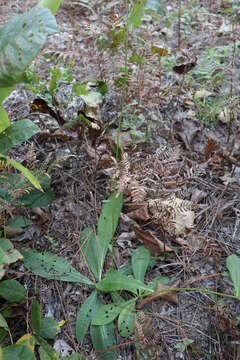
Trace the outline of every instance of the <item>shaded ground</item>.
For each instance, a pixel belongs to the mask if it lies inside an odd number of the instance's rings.
[[[157,174],[148,185],[148,194],[153,200],[164,194],[173,194],[195,203],[195,226],[192,232],[184,238],[185,243],[165,235],[154,225],[139,222],[143,228],[154,230],[157,236],[175,249],[175,254],[157,255],[156,264],[148,274],[149,279],[157,275],[168,276],[170,285],[178,282],[180,287],[199,287],[230,294],[234,293],[229,277],[224,276],[226,258],[231,252],[240,256],[239,238],[240,228],[240,172],[239,73],[239,28],[233,30],[230,23],[230,16],[226,15],[227,3],[204,1],[182,1],[181,48],[185,62],[190,63],[197,59],[196,66],[184,76],[171,70],[177,63],[178,30],[177,3],[162,5],[162,13],[153,21],[152,17],[146,15],[142,27],[129,37],[129,55],[136,51],[148,60],[141,66],[130,63],[131,72],[127,85],[126,108],[123,119],[125,130],[132,131],[132,141],[123,144],[131,162],[140,151],[140,162],[154,154],[159,145],[164,144],[171,150],[180,145],[181,153],[174,171],[169,173],[170,163],[165,163],[164,174]],[[102,203],[111,192],[111,182],[100,162],[96,164],[96,160],[87,146],[92,141],[84,139],[78,154],[76,140],[62,141],[55,137],[44,140],[39,137],[34,140],[36,157],[41,163],[49,157],[49,164],[60,154],[67,154],[67,160],[56,165],[52,177],[52,188],[56,194],[56,200],[50,207],[47,221],[41,221],[35,216],[35,225],[13,241],[16,247],[29,246],[39,250],[51,250],[55,247],[58,254],[67,258],[82,273],[87,273],[86,265],[81,257],[79,238],[82,229],[88,226],[96,226]],[[178,294],[178,305],[159,300],[147,305],[147,309],[152,318],[151,329],[149,337],[158,351],[157,359],[240,359],[239,336],[240,326],[238,317],[240,313],[239,303],[226,299],[219,303],[206,293],[183,292]],[[79,82],[92,78],[102,79],[107,83],[109,91],[108,99],[102,107],[102,121],[110,125],[111,131],[117,126],[120,112],[121,92],[114,82],[119,76],[124,60],[124,50],[98,52],[97,40],[100,36],[117,23],[117,17],[125,14],[124,2],[114,3],[101,0],[91,13],[86,7],[65,1],[57,16],[60,32],[50,39],[36,65],[42,79],[47,81],[49,68],[57,64],[67,64],[74,59],[74,76]],[[89,359],[96,359],[88,336],[80,347],[75,341],[75,324],[77,311],[88,295],[87,287],[44,280],[26,273],[22,265],[16,274],[28,287],[31,295],[37,294],[44,314],[53,315],[57,320],[66,319],[67,323],[58,338],[63,339],[74,349],[81,351]],[[126,221],[122,219],[119,226],[115,244],[115,254],[116,268],[126,263],[133,249],[140,244]],[[38,123],[37,115],[30,115],[29,102],[35,97],[20,86],[7,100],[5,106],[12,119],[30,116]],[[10,16],[27,8],[33,1],[9,2],[0,9],[0,24]],[[161,60],[161,69],[157,57],[151,53],[151,47],[154,43],[169,49],[169,56]],[[134,347],[122,345],[119,349],[119,359],[134,359]],[[234,119],[231,125],[223,115],[223,122],[217,120],[223,108],[234,109]],[[15,322],[14,339],[22,335],[23,319]],[[186,338],[194,340],[185,352],[180,352],[178,346]],[[29,144],[25,144],[15,155],[19,160],[23,159]],[[42,131],[49,126],[47,120],[42,114],[44,121],[40,123]],[[119,335],[116,342],[120,344],[132,339],[121,339]],[[123,214],[129,212],[129,204],[125,203]],[[209,95],[195,93],[200,90],[209,91]],[[102,140],[100,136],[96,143],[96,149]],[[46,62],[46,55],[50,56],[51,62]],[[109,256],[106,268],[112,263]],[[46,236],[55,240],[53,245]],[[212,147],[209,139],[216,141]]]

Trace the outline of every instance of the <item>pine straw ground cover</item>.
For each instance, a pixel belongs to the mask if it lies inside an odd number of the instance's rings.
[[[155,258],[151,270],[147,272],[146,283],[158,275],[166,276],[169,285],[184,288],[202,288],[222,293],[233,294],[232,281],[225,275],[227,255],[240,253],[239,239],[240,227],[240,162],[239,83],[239,26],[231,12],[232,4],[227,1],[182,1],[179,18],[179,2],[161,2],[159,14],[146,14],[140,27],[129,38],[129,72],[120,140],[122,148],[121,162],[115,162],[116,130],[121,109],[121,69],[124,65],[124,51],[121,45],[116,49],[105,48],[103,35],[120,26],[126,11],[125,2],[100,1],[90,10],[83,4],[65,1],[57,16],[60,32],[51,39],[35,65],[43,83],[47,83],[48,67],[64,65],[67,69],[70,60],[74,60],[73,73],[78,82],[93,78],[105,80],[109,90],[105,102],[100,106],[102,134],[94,138],[86,131],[81,143],[72,135],[68,138],[68,132],[46,137],[45,131],[53,125],[60,126],[43,113],[40,123],[42,133],[16,151],[15,156],[21,161],[35,158],[35,167],[40,163],[54,164],[51,183],[56,199],[48,210],[26,213],[34,224],[19,236],[14,235],[12,239],[16,248],[27,246],[40,251],[49,250],[68,259],[81,273],[88,275],[86,263],[82,257],[79,236],[84,227],[96,226],[103,201],[110,195],[114,182],[124,194],[124,205],[115,241],[114,254],[115,267],[119,268],[128,262],[133,250],[141,243],[150,248]],[[147,315],[135,323],[138,333],[144,332],[142,343],[153,345],[154,351],[151,357],[157,359],[239,359],[240,313],[239,302],[198,291],[178,292],[175,299],[154,299],[144,306]],[[98,357],[94,351],[88,335],[80,345],[76,342],[75,327],[77,312],[89,293],[88,287],[43,279],[30,274],[21,264],[15,269],[9,268],[8,277],[17,278],[28,287],[30,308],[32,296],[38,296],[43,314],[53,315],[56,320],[66,319],[66,323],[58,337],[76,351],[80,351],[90,360]],[[5,106],[12,120],[29,116],[36,121],[38,114],[33,115],[29,104],[35,97],[20,86],[7,100]],[[122,338],[116,333],[119,359],[134,359],[134,337]],[[21,316],[23,309],[18,307],[10,324],[13,338],[17,339],[26,332],[26,321]],[[6,13],[1,13],[1,22],[6,21],[6,15],[23,10],[34,1],[5,4]],[[105,265],[106,269],[112,265],[110,254]],[[239,11],[236,4],[235,15],[239,20]],[[175,220],[180,215],[178,228]]]

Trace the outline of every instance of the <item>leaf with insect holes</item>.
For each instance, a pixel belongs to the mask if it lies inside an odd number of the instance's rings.
[[[9,280],[7,280],[0,282],[0,296],[11,303],[18,303],[25,299],[26,297],[26,290],[23,285],[22,285],[17,281],[13,279]]]
[[[118,318],[118,329],[121,336],[124,337],[128,336],[134,332],[134,328],[135,310],[136,301],[134,301],[128,304],[122,309]]]
[[[121,310],[121,307],[115,304],[107,304],[105,305],[101,305],[97,312],[92,320],[92,325],[105,325],[111,322],[117,317]]]
[[[80,273],[66,260],[64,258],[48,252],[41,253],[30,249],[24,249],[20,250],[24,257],[24,266],[35,274],[48,279],[54,279],[63,281],[83,283],[88,285],[93,286],[93,283],[86,277]]]
[[[233,254],[233,255],[228,256],[226,261],[227,269],[229,270],[231,278],[233,282],[235,291],[235,296],[239,298],[240,298],[240,257],[236,256],[238,255]]]
[[[153,292],[142,282],[133,278],[121,274],[117,271],[113,272],[109,272],[105,278],[100,282],[96,284],[96,288],[101,291],[106,292],[110,292],[114,291],[125,290],[133,293],[136,294],[140,291],[142,292],[143,291],[148,293],[148,294]]]
[[[112,323],[108,323],[110,324],[99,326],[91,325],[90,329],[90,333],[93,345],[96,352],[98,352],[98,359],[101,360],[117,360],[118,356],[117,352],[116,350],[112,350],[108,352],[103,350],[107,350],[109,348],[116,346],[116,340],[114,334],[114,324]]]
[[[101,279],[102,271],[105,258],[109,244],[113,237],[117,227],[119,218],[121,211],[123,200],[122,193],[117,197],[115,193],[110,196],[110,197],[104,204],[99,218],[97,230],[97,235],[99,243],[99,263],[100,269],[98,278]]]
[[[143,246],[139,246],[133,253],[131,259],[131,261],[133,272],[135,279],[139,280],[143,282],[144,282],[144,278],[145,274],[150,262],[151,256],[150,251]]]
[[[85,301],[78,312],[77,316],[76,325],[76,336],[78,343],[82,342],[87,332],[89,326],[92,319],[96,313],[99,307],[100,303],[97,292],[93,291],[92,293]]]
[[[57,25],[54,17],[49,10],[37,6],[22,14],[12,17],[4,26],[0,28],[0,85],[2,88],[9,87],[16,84],[22,79],[23,73],[42,48],[46,40],[48,35],[53,34],[57,32]]]

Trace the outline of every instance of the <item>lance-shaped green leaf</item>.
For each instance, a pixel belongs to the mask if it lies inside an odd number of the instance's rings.
[[[54,360],[59,360],[57,352],[55,351],[53,347],[49,345],[47,341],[40,336],[38,335],[35,336],[38,342],[43,349],[45,354],[50,358],[48,359]],[[22,359],[24,360],[28,360],[27,357],[26,359]]]
[[[139,280],[143,282],[144,282],[144,279],[146,271],[150,262],[151,256],[151,255],[150,251],[143,246],[140,246],[134,251],[132,257],[131,256],[131,261],[133,272],[135,279]]]
[[[237,257],[239,256],[233,254],[233,255],[228,256],[227,259],[226,264],[228,269],[230,273],[231,278],[233,282],[235,290],[235,293],[236,297],[240,298],[240,257]]]
[[[134,333],[135,325],[134,326],[135,314],[135,309],[136,301],[129,303],[122,309],[118,318],[118,329],[121,336],[124,337],[128,336],[133,333]]]
[[[146,0],[137,0],[133,6],[129,15],[128,23],[130,27],[134,29],[138,28],[141,24],[141,21],[144,14],[144,8]]]
[[[41,6],[50,10],[53,15],[55,15],[57,13],[58,9],[59,8],[62,1],[63,0],[42,0],[39,2],[39,6]]]
[[[91,295],[87,298],[81,307],[77,315],[76,326],[76,336],[78,343],[82,342],[86,334],[92,319],[96,313],[100,305],[100,301],[99,301],[97,292],[93,291]]]
[[[85,228],[81,233],[80,241],[81,243],[82,251],[86,259],[88,264],[96,279],[99,279],[101,270],[100,259],[99,255],[101,251],[101,250],[98,238],[95,234],[90,228]]]
[[[9,328],[7,323],[5,319],[0,312],[0,328],[2,328],[6,330],[7,331],[9,331]]]
[[[122,193],[118,197],[114,192],[110,197],[105,203],[102,209],[100,217],[98,223],[97,234],[100,247],[99,255],[100,269],[99,280],[101,277],[102,271],[105,258],[109,244],[113,237],[117,227],[119,218],[121,212],[122,204]]]
[[[138,292],[146,292],[146,294],[150,294],[154,292],[142,282],[133,278],[123,275],[116,271],[113,272],[108,274],[105,279],[96,284],[96,288],[104,292],[110,292],[114,291],[125,290],[131,292],[135,294],[138,294]]]
[[[83,283],[88,285],[93,286],[93,283],[86,277],[80,273],[66,260],[64,258],[48,252],[39,253],[39,252],[29,249],[22,249],[21,252],[24,258],[24,266],[35,274],[43,277],[49,279],[53,279],[70,282],[76,282]]]
[[[34,175],[33,175],[31,171],[30,171],[22,165],[14,160],[15,159],[11,159],[7,157],[6,156],[7,163],[13,167],[21,172],[33,185],[37,190],[42,191],[43,191],[39,182]]]
[[[101,360],[117,360],[117,352],[112,350],[103,352],[101,352],[116,345],[116,341],[114,335],[114,327],[113,322],[109,324],[100,326],[91,325],[90,329],[90,333],[92,341],[95,351],[99,351],[98,355],[98,359]]]
[[[57,29],[56,20],[49,10],[39,6],[37,6],[22,14],[11,18],[0,30],[0,88],[7,88],[13,86],[21,80],[24,72],[28,66],[37,55],[43,46],[48,35],[56,33]]]
[[[27,119],[23,119],[15,122],[5,128],[4,131],[0,131],[0,152],[4,153],[11,148],[16,145],[20,144],[25,141],[26,141],[31,137],[40,131],[40,128],[34,123],[31,120]],[[0,115],[1,117],[1,113],[0,111]]]
[[[36,334],[39,334],[41,325],[41,319],[40,306],[39,302],[35,299],[34,299],[31,311],[31,317],[32,325],[33,329]]]
[[[6,111],[1,105],[0,107],[0,133],[8,127],[10,126],[10,123],[7,112]]]

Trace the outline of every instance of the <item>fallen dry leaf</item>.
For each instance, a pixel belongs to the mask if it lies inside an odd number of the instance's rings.
[[[136,306],[137,309],[140,309],[147,304],[148,304],[153,301],[160,299],[175,303],[176,304],[178,304],[178,301],[176,293],[174,290],[171,290],[178,284],[176,284],[171,287],[165,285],[160,283],[158,283],[155,292],[151,295],[150,295],[139,301],[138,302]]]
[[[150,218],[151,217],[148,211],[148,210],[147,206],[143,206],[138,209],[128,213],[127,216],[134,220],[148,221]]]
[[[6,235],[7,238],[12,238],[22,234],[25,230],[22,228],[13,228],[9,226],[4,226],[4,231]]]
[[[204,151],[206,161],[207,160],[208,160],[213,151],[217,148],[218,144],[217,146],[217,142],[216,140],[212,138],[208,138],[206,143]]]
[[[132,226],[132,227],[135,232],[136,236],[144,245],[147,248],[155,254],[159,252],[161,253],[168,252],[173,252],[174,250],[168,246],[166,245],[160,240],[150,231],[143,230],[139,227],[135,226]]]

